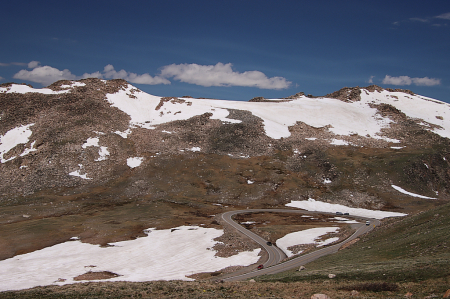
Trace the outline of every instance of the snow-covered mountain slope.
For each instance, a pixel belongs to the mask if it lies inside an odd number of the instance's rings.
[[[3,197],[32,196],[38,192],[54,192],[67,195],[66,188],[86,192],[97,185],[114,184],[109,192],[116,192],[125,198],[148,196],[162,198],[171,194],[184,194],[188,197],[205,196],[209,201],[238,204],[267,202],[285,204],[292,200],[327,197],[357,205],[380,208],[386,205],[390,200],[386,194],[397,194],[394,185],[427,198],[445,198],[450,192],[449,173],[450,104],[402,90],[387,90],[376,86],[345,88],[324,97],[306,96],[302,93],[283,99],[256,99],[246,102],[154,96],[143,92],[122,80],[85,79],[78,81],[58,81],[46,88],[36,89],[26,85],[4,84],[0,86],[0,166],[1,170],[0,193]],[[125,187],[117,191],[114,182],[128,179]],[[352,199],[348,190],[356,192]]]
[[[206,113],[212,113],[211,119],[218,119],[226,123],[236,123],[241,121],[229,117],[228,109],[249,111],[255,116],[262,119],[267,136],[276,139],[290,137],[289,127],[293,126],[298,122],[302,122],[310,126],[317,128],[327,127],[332,134],[349,136],[355,134],[395,142],[399,142],[383,136],[382,129],[388,128],[393,121],[389,116],[381,114],[377,105],[391,105],[412,119],[419,119],[424,127],[443,137],[450,138],[450,105],[436,100],[403,92],[392,91],[360,88],[360,99],[356,101],[345,101],[325,97],[311,98],[304,96],[291,100],[273,99],[262,102],[246,102],[185,98],[162,98],[150,95],[140,91],[130,84],[123,89],[113,94],[107,94],[107,100],[114,106],[131,116],[130,125],[147,128],[153,128],[160,124],[178,120],[183,120]]]
[[[450,138],[450,105],[444,102],[406,92],[386,90],[374,87],[363,88],[357,89],[361,97],[357,100],[349,100],[345,101],[327,97],[309,97],[302,95],[294,99],[270,99],[263,102],[247,102],[186,98],[167,98],[150,95],[129,84],[125,84],[121,89],[114,93],[106,93],[106,99],[113,107],[117,107],[131,117],[130,126],[154,129],[158,125],[178,120],[184,120],[207,113],[211,113],[210,119],[218,119],[225,123],[240,123],[240,120],[229,117],[228,109],[249,111],[255,116],[263,120],[265,132],[272,139],[287,138],[291,135],[289,128],[298,122],[302,122],[312,127],[319,128],[327,127],[332,134],[349,136],[356,134],[363,136],[369,135],[373,138],[396,142],[384,136],[382,129],[388,128],[393,121],[388,115],[384,115],[376,108],[380,105],[391,105],[403,113],[409,118],[417,120],[427,129],[446,138]],[[54,90],[47,88],[35,89],[25,85],[13,84],[7,87],[0,87],[0,93],[22,93],[60,94],[70,92],[73,87],[85,86],[85,83],[73,81],[69,84],[60,84],[60,90]]]

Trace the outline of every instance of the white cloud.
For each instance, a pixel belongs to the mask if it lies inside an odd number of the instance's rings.
[[[383,84],[398,85],[411,85],[412,81],[410,77],[406,76],[392,77],[388,75],[386,75],[382,82]]]
[[[161,84],[172,84],[167,78],[171,77],[182,82],[199,85],[207,87],[212,86],[238,86],[255,87],[263,89],[281,89],[289,87],[291,83],[282,77],[273,77],[269,78],[263,73],[259,71],[248,71],[241,73],[233,71],[231,62],[227,64],[219,63],[212,65],[184,64],[175,64],[164,66],[159,75],[153,77],[147,73],[141,75],[123,70],[116,71],[113,65],[109,64],[104,67],[103,71],[99,71],[92,73],[85,73],[80,76],[73,74],[67,69],[62,70],[49,66],[41,66],[39,61],[32,61],[27,65],[31,70],[22,70],[15,74],[13,78],[35,82],[47,85],[59,80],[75,80],[87,78],[123,79],[131,83],[152,85]]]
[[[4,78],[0,76],[0,80],[4,80],[6,78]]]
[[[81,76],[77,76],[73,74],[67,69],[62,70],[48,66],[40,66],[38,61],[31,61],[27,66],[33,70],[22,70],[15,74],[12,78],[35,82],[47,85],[59,80],[76,80],[86,78],[96,78],[119,79],[124,79],[131,83],[155,85],[156,84],[170,84],[170,81],[165,78],[157,76],[153,77],[147,73],[140,75],[123,70],[115,71],[112,65],[105,66],[103,72],[85,73]]]
[[[370,76],[369,81],[368,79],[368,83],[373,84],[373,82],[374,84],[373,79],[375,76]]]
[[[437,16],[434,17],[436,18],[450,20],[450,11],[449,13],[445,13]]]
[[[48,66],[39,66],[34,68],[34,69],[30,71],[26,70],[22,70],[15,74],[13,78],[17,79],[30,81],[40,83],[44,85],[48,85],[58,80],[64,80],[62,79],[70,80],[74,80],[78,78],[67,69],[61,70]]]
[[[423,78],[414,78],[412,79],[415,85],[422,86],[431,86],[440,85],[440,79],[438,79],[425,77]]]
[[[388,75],[386,75],[382,82],[383,84],[398,85],[410,85],[412,84],[420,86],[431,86],[440,85],[440,79],[430,78],[426,77],[422,78],[412,78],[408,76],[404,76],[392,77]]]
[[[34,69],[35,68],[39,66],[40,64],[40,62],[38,61],[32,61],[28,63],[28,68]]]
[[[182,82],[199,85],[207,87],[214,86],[238,86],[255,87],[263,89],[281,89],[289,87],[291,83],[282,77],[275,77],[269,78],[263,73],[259,71],[248,71],[241,73],[233,71],[231,63],[225,64],[219,62],[215,65],[182,64],[174,64],[162,67],[161,76],[166,77],[171,77]]]
[[[158,76],[152,77],[147,73],[140,75],[133,73],[128,72],[124,70],[116,71],[113,66],[110,64],[104,67],[103,74],[103,78],[114,79],[123,79],[131,83],[142,84],[154,85],[159,84],[170,84],[171,82],[165,78]]]
[[[96,72],[88,74],[90,73],[84,73],[81,77],[82,79],[89,78],[103,78],[103,76],[101,72],[98,71]]]

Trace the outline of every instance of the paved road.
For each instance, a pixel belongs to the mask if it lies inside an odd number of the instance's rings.
[[[222,214],[222,219],[239,231],[252,239],[261,245],[268,254],[268,259],[264,264],[264,269],[254,271],[247,273],[229,277],[223,278],[223,281],[232,281],[243,280],[262,275],[279,273],[290,269],[297,268],[323,256],[337,252],[342,245],[370,231],[376,226],[380,224],[380,220],[354,216],[345,216],[363,221],[363,222],[354,234],[342,242],[315,251],[281,263],[280,262],[287,257],[281,249],[273,245],[271,246],[267,245],[267,241],[232,220],[232,216],[237,214],[244,213],[273,212],[308,214],[318,214],[316,213],[336,215],[335,214],[323,212],[313,212],[302,210],[276,209],[248,209],[244,210],[230,211]],[[371,225],[365,225],[365,221],[370,221]]]

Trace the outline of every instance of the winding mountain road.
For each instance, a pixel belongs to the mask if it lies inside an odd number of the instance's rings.
[[[268,255],[267,261],[263,264],[264,268],[260,270],[256,270],[251,272],[237,275],[224,277],[222,281],[234,281],[243,280],[262,275],[279,273],[287,270],[299,267],[323,256],[337,252],[342,245],[357,238],[357,237],[370,231],[375,227],[380,224],[380,220],[350,215],[345,217],[354,218],[364,221],[370,221],[370,225],[361,224],[359,228],[349,237],[343,241],[337,244],[323,248],[287,261],[282,263],[279,263],[287,257],[285,253],[275,245],[267,245],[267,241],[261,237],[243,227],[239,224],[232,220],[232,216],[243,213],[254,213],[267,212],[288,213],[311,214],[318,214],[316,213],[335,215],[335,214],[323,212],[313,212],[302,210],[278,209],[246,209],[226,212],[221,215],[222,219],[237,230],[260,244],[263,249],[267,251]]]

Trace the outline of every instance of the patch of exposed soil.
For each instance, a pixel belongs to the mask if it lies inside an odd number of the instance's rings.
[[[75,281],[90,280],[101,280],[113,278],[120,276],[120,275],[117,274],[112,272],[106,271],[95,272],[93,271],[89,271],[89,272],[82,274],[73,278]]]

